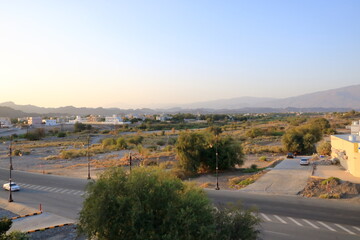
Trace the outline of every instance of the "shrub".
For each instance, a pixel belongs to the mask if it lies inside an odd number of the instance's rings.
[[[327,155],[327,156],[331,155],[331,143],[327,141],[322,141],[317,147],[317,152],[322,155]]]
[[[113,138],[106,138],[102,140],[102,146],[105,148],[111,146],[116,145],[116,140]]]
[[[64,132],[59,132],[57,135],[57,137],[61,138],[66,137],[67,134]]]
[[[259,167],[255,164],[252,164],[250,167],[251,169],[255,170]]]
[[[321,194],[320,193],[319,198],[326,199],[339,199],[341,198],[341,194],[337,193],[324,193],[326,194]]]
[[[45,130],[41,128],[38,128],[34,130],[25,134],[25,138],[31,141],[34,141],[42,139],[44,136],[45,138]]]
[[[333,183],[339,184],[341,180],[339,178],[335,177],[330,177],[322,181],[321,182],[322,185],[325,185]]]
[[[165,141],[161,140],[157,141],[156,144],[160,146],[164,146],[165,145]]]
[[[258,160],[263,161],[267,161],[267,157],[266,156],[262,156],[258,158],[260,159]]]
[[[121,137],[116,140],[116,144],[119,149],[127,149],[128,146],[127,145],[126,140],[122,137]]]
[[[129,138],[128,142],[132,144],[137,145],[141,144],[144,139],[144,137],[139,135],[135,136],[134,136],[130,138]]]

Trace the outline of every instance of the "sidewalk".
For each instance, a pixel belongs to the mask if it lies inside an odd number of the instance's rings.
[[[25,232],[38,229],[50,227],[63,224],[74,223],[74,220],[66,218],[47,212],[43,212],[43,213],[38,215],[25,217],[13,220],[13,223],[9,231],[19,230],[20,231]],[[20,216],[21,215],[25,215],[34,213],[39,212],[39,210],[20,204],[14,202],[10,203],[7,200],[0,198],[0,207]]]
[[[317,165],[316,169],[313,175],[313,176],[323,178],[336,177],[342,180],[347,181],[354,183],[360,184],[360,177],[355,177],[345,170],[340,166],[334,165]]]
[[[45,212],[42,214],[13,220],[13,223],[9,231],[20,230],[18,231],[26,232],[32,230],[40,229],[54,226],[63,224],[74,223],[74,221],[57,215]]]

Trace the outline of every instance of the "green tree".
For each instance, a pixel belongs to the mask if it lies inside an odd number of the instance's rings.
[[[264,131],[262,129],[258,128],[252,128],[245,133],[245,134],[247,137],[254,138],[260,136],[264,134]]]
[[[305,125],[305,126],[296,127],[289,130],[283,135],[282,140],[283,146],[286,151],[291,152],[296,152],[304,154],[310,154],[314,152],[315,152],[315,143],[321,140],[322,136],[321,130],[318,127],[309,125]]]
[[[200,164],[203,160],[205,149],[209,148],[209,144],[208,144],[204,135],[200,133],[194,132],[182,132],[179,136],[176,143],[176,148],[177,156],[179,159],[179,164],[181,168],[187,171],[192,172],[196,172],[200,166]]]
[[[179,179],[167,172],[160,171],[159,169],[147,167],[148,168],[135,168],[129,175],[120,168],[111,169],[102,174],[98,180],[89,184],[87,188],[88,197],[85,199],[83,207],[80,213],[80,230],[88,235],[89,238],[97,237],[98,240],[122,239],[126,240],[161,239],[167,240],[184,239],[211,239],[214,230],[212,212],[210,202],[202,190],[191,185],[185,184]]]
[[[260,231],[253,227],[260,223],[260,220],[256,214],[254,214],[255,210],[250,209],[244,210],[242,206],[239,202],[238,204],[233,204],[226,207],[221,207],[214,211],[215,222],[216,226],[215,240],[236,240],[241,239],[252,240],[256,240]]]
[[[317,147],[317,152],[322,155],[329,155],[327,156],[331,155],[331,143],[327,141],[322,141],[322,143],[321,141]]]
[[[239,240],[244,239],[251,240],[256,239],[258,232],[256,228],[260,220],[252,210],[244,210],[239,206],[223,208],[215,210],[203,190],[191,184],[183,182],[168,172],[160,170],[159,168],[148,167],[146,168],[135,168],[131,173],[127,173],[120,168],[109,169],[101,175],[97,181],[90,182],[87,187],[87,197],[84,202],[79,219],[79,231],[85,233],[89,239],[110,240],[114,239],[133,240],[159,240],[195,240],[199,239],[214,240]]]
[[[185,170],[191,172],[197,172],[200,166],[214,170],[216,166],[216,150],[218,153],[218,165],[220,170],[228,169],[233,167],[237,164],[242,166],[244,156],[241,145],[232,138],[230,137],[218,137],[208,132],[184,132],[180,134],[176,143],[176,151],[180,167]]]

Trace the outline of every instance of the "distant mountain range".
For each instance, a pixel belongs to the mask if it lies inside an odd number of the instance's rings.
[[[106,116],[116,114],[143,114],[174,113],[182,112],[191,113],[224,113],[228,114],[233,113],[256,113],[279,112],[323,112],[356,110],[360,110],[360,84],[352,86],[318,92],[287,98],[280,99],[268,98],[246,97],[235,98],[193,103],[179,106],[174,108],[162,109],[148,109],[150,108],[136,109],[102,108],[78,108],[70,106],[55,108],[47,108],[30,105],[18,105],[12,102],[8,102],[0,103],[0,117],[13,117],[35,116],[44,115],[48,116],[71,115],[102,115]]]
[[[279,99],[273,98],[242,97],[229,99],[224,99],[212,101],[201,102],[183,105],[180,107],[189,109],[198,108],[223,109],[259,108],[329,108],[360,109],[360,84],[341,88],[323,91],[292,97]]]

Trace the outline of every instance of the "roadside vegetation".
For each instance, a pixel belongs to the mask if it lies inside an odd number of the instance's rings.
[[[360,194],[360,184],[356,184],[345,181],[335,177],[331,177],[326,179],[320,179],[310,178],[306,186],[302,192],[299,194],[306,197],[312,197],[329,199],[333,199],[350,198],[356,196]]]
[[[214,207],[204,192],[192,184],[183,182],[170,173],[157,168],[137,168],[129,173],[120,168],[113,168],[103,173],[97,181],[89,184],[87,190],[87,197],[84,202],[83,208],[80,213],[79,224],[79,230],[90,238],[105,239],[172,239],[210,239],[248,239],[246,240],[257,239],[259,232],[257,228],[260,220],[255,211],[245,209],[238,205]]]
[[[14,231],[8,234],[7,235],[7,231],[11,228],[12,222],[9,218],[1,218],[0,221],[0,240],[27,240],[29,239],[25,232],[23,233],[18,231]]]

